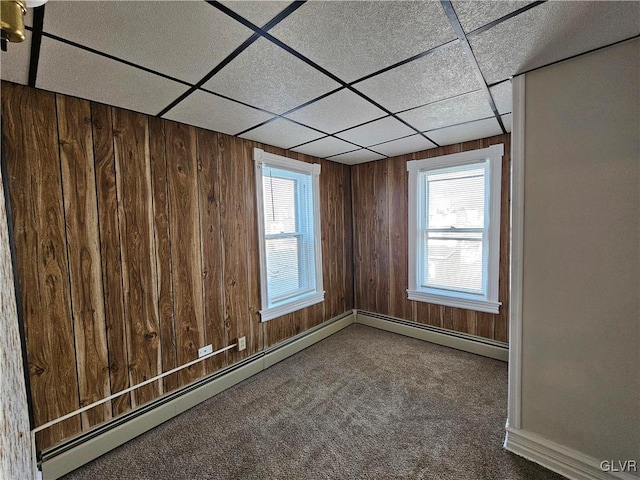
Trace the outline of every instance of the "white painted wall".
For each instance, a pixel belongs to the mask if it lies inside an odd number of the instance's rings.
[[[23,373],[22,353],[19,335],[12,269],[8,237],[6,213],[1,173],[0,174],[0,479],[12,480],[33,478],[31,471],[30,442],[30,432],[25,385]]]
[[[524,219],[522,315],[521,429],[599,460],[640,459],[640,42],[637,39],[526,74]]]

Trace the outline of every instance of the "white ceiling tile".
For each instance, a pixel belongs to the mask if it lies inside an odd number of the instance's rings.
[[[510,112],[509,114],[501,115],[501,118],[506,131],[510,133],[512,130],[512,115]]]
[[[470,43],[486,81],[491,84],[508,78],[513,75],[637,35],[640,31],[640,1],[605,1],[601,2],[571,1],[550,1],[529,10],[477,35],[470,37]]]
[[[493,115],[487,96],[483,90],[476,91],[443,100],[421,107],[398,114],[399,117],[405,120],[413,126],[421,131],[425,131],[456,124],[489,117]]]
[[[204,85],[207,89],[275,113],[282,113],[339,87],[337,83],[266,39],[259,39],[248,48]]]
[[[350,82],[434,47],[456,38],[455,34],[439,2],[359,1],[312,2],[306,3],[271,31],[273,35],[345,81]]]
[[[234,135],[246,129],[272,118],[272,115],[263,112],[199,90],[191,94],[162,117],[168,119],[227,134]]]
[[[448,47],[354,85],[360,91],[390,110],[395,112],[419,106],[481,88],[467,57],[460,45],[457,43]]]
[[[494,117],[473,122],[441,129],[433,131],[428,133],[429,137],[442,146],[468,141],[481,139],[501,134],[502,132],[496,119]]]
[[[277,119],[241,135],[240,137],[270,145],[287,149],[318,138],[322,137],[323,134],[308,128],[283,119]]]
[[[352,150],[358,147],[334,137],[325,137],[293,149],[293,151],[299,152],[305,154],[322,158],[332,155],[334,155]]]
[[[256,1],[232,0],[230,1],[222,1],[221,3],[258,27],[262,27],[276,16],[288,6],[292,2],[282,1],[262,0]]]
[[[254,32],[205,2],[141,1],[52,1],[47,3],[44,19],[44,31],[129,61],[194,84],[200,80]]]
[[[429,141],[419,134],[416,134],[411,136],[388,142],[370,147],[373,150],[387,156],[391,157],[424,150],[437,147],[436,145]]]
[[[500,114],[509,113],[512,111],[512,84],[510,80],[508,80],[490,88],[491,93],[497,108]]]
[[[362,163],[379,160],[385,158],[385,156],[363,149],[353,151],[334,156],[328,159],[330,160],[351,165],[355,164]]]
[[[338,92],[290,114],[287,117],[329,133],[333,133],[386,115],[384,111],[347,89],[343,89]]]
[[[155,115],[188,89],[185,85],[178,83],[84,50],[48,38],[43,36],[41,48],[36,86],[43,89],[91,100],[148,114]]]
[[[13,43],[9,42],[7,46],[7,52],[0,52],[0,77],[4,80],[25,85],[28,83],[28,78],[30,62],[31,38],[31,32],[25,30],[25,41],[18,43]]]
[[[416,133],[411,129],[393,117],[386,117],[384,118],[340,133],[336,136],[364,147]]]
[[[467,33],[487,24],[525,6],[533,2],[533,0],[524,1],[520,0],[481,1],[475,0],[453,0],[452,3],[458,18],[463,28]]]

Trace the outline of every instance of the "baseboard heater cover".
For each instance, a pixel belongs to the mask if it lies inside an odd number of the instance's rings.
[[[355,309],[355,323],[366,325],[399,334],[464,351],[507,362],[508,358],[508,345],[504,343],[435,327],[415,323],[393,317]]]
[[[43,453],[41,465],[42,479],[47,480],[56,479],[91,461],[225,390],[316,343],[354,323],[354,313],[350,311],[302,333],[282,343],[258,353],[240,362],[182,388],[91,431]]]

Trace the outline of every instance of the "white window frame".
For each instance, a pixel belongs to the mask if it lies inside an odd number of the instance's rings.
[[[281,316],[324,301],[321,242],[320,217],[320,191],[319,178],[321,170],[320,164],[312,164],[269,153],[254,147],[254,156],[257,204],[258,224],[261,291],[261,321],[265,322]],[[315,289],[296,296],[290,297],[270,305],[269,302],[266,261],[265,220],[264,216],[263,169],[264,165],[303,174],[311,175],[312,179],[313,225],[314,239],[315,275]]]
[[[497,314],[501,304],[498,300],[500,245],[501,179],[502,158],[504,153],[504,144],[498,144],[487,148],[420,160],[407,161],[407,170],[409,174],[408,209],[408,248],[409,256],[408,275],[408,299],[418,301]],[[421,172],[478,164],[487,162],[488,182],[489,190],[486,195],[488,200],[487,217],[484,222],[487,226],[487,251],[486,258],[483,262],[483,274],[484,294],[469,293],[456,290],[420,287],[418,266],[419,252],[418,230],[420,210],[418,203],[420,188],[418,184]]]

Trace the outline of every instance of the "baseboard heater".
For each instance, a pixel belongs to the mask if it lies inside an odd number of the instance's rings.
[[[150,402],[48,450],[42,452],[40,465],[41,475],[44,480],[56,479],[66,474],[227,389],[354,323],[360,324],[504,361],[508,360],[508,345],[474,336],[407,321],[393,317],[354,309],[277,345],[255,354],[237,363]]]
[[[41,477],[45,480],[56,479],[95,459],[113,449],[250,377],[354,323],[354,311],[349,311],[344,314],[334,318],[264,351],[255,354],[237,363],[168,394],[95,428],[77,436],[57,446],[42,452],[40,465]]]
[[[355,309],[355,323],[362,324],[433,343],[503,361],[508,362],[508,344],[454,331],[408,321],[385,315]]]

